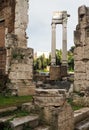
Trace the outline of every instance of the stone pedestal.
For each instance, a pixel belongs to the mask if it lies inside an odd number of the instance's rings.
[[[61,77],[67,77],[67,66],[61,66]]]
[[[59,66],[51,66],[50,69],[50,80],[60,80],[61,78],[61,67]]]
[[[36,108],[40,114],[41,121],[47,125],[51,126],[50,127],[50,130],[73,130],[74,126],[73,125],[73,112],[70,105],[66,102],[65,91],[66,90],[54,89],[45,89],[47,90],[41,89],[36,89],[36,95],[34,97],[34,103]]]
[[[59,80],[63,77],[67,77],[67,66],[51,66],[50,69],[50,80]]]

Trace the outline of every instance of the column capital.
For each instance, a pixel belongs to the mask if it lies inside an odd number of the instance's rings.
[[[51,24],[52,28],[56,28],[56,24],[54,23]]]

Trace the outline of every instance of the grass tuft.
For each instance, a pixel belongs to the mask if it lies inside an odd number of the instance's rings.
[[[23,103],[32,101],[32,96],[13,96],[5,97],[1,95],[0,96],[0,108],[4,108],[12,106],[19,106]]]

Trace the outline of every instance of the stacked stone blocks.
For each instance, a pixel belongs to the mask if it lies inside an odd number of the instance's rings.
[[[85,6],[81,6],[80,8],[79,6],[78,13],[78,25],[76,27],[76,31],[74,33],[74,37],[75,35],[74,39],[75,47],[74,54],[75,66],[74,87],[75,91],[81,91],[85,90],[89,88],[89,8]]]
[[[12,90],[12,94],[17,95],[29,95],[34,93],[33,75],[33,49],[27,47],[27,40],[26,31],[28,20],[27,9],[28,11],[28,0],[9,0],[5,1],[2,1],[0,5],[0,22],[4,21],[4,25],[1,27],[4,28],[4,33],[3,37],[4,38],[0,37],[0,40],[3,40],[2,42],[0,41],[0,48],[3,44],[3,48],[5,49],[4,60],[4,71],[6,75],[8,75],[9,82],[6,84],[8,89]],[[0,55],[0,59],[4,58],[3,57],[3,55]],[[0,67],[1,69],[1,65]]]

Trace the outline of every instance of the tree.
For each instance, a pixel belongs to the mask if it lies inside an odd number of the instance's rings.
[[[49,59],[45,58],[45,55],[44,54],[42,55],[36,59],[34,61],[34,70],[38,70],[36,69],[41,70],[42,70],[46,68],[49,63]]]
[[[61,63],[62,55],[62,51],[57,49],[56,50],[56,65],[60,65]]]
[[[44,69],[48,66],[51,65],[51,55],[50,53],[49,58],[45,58],[45,55],[44,54],[42,55],[36,59],[34,61],[34,70],[38,70],[36,69],[40,70]],[[74,48],[76,47],[72,46],[69,50],[67,54],[68,60],[68,66],[69,70],[74,70],[74,55],[73,57]],[[60,65],[62,60],[62,50],[60,49],[61,50],[56,49],[56,65]]]

